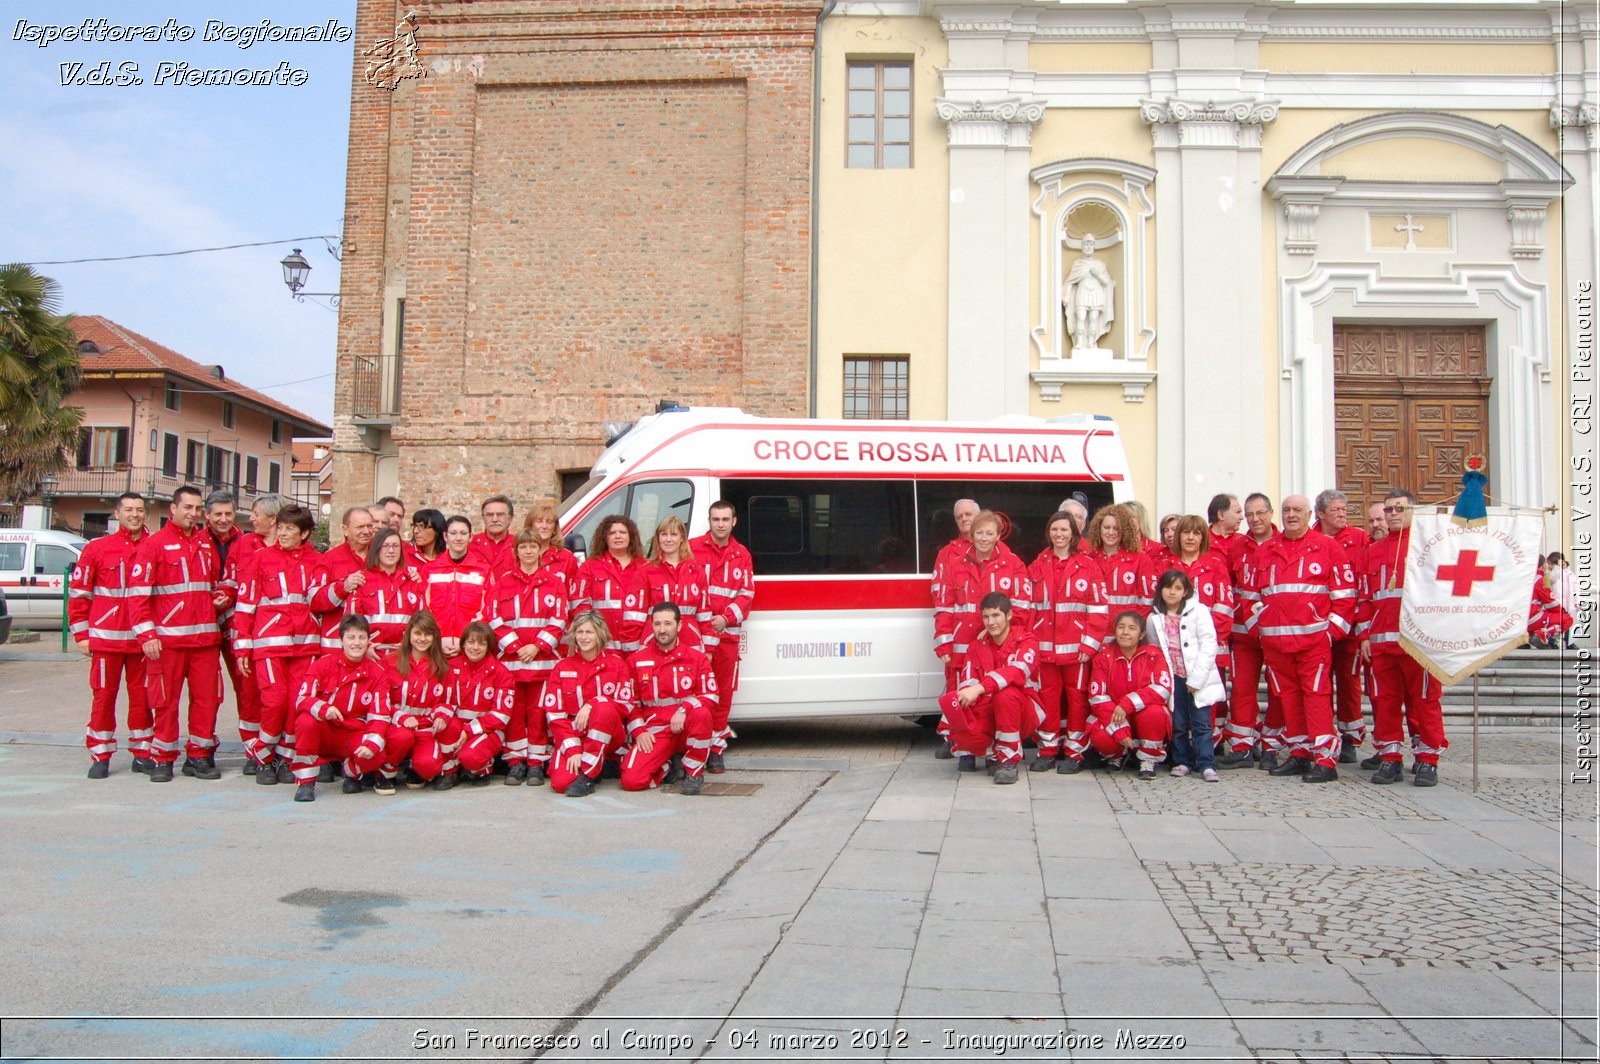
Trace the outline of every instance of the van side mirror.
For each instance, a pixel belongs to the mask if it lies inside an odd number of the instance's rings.
[[[570,533],[563,537],[563,547],[574,554],[586,556],[586,539],[581,533]]]

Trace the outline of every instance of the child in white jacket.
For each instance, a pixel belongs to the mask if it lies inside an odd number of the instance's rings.
[[[1161,648],[1166,655],[1173,674],[1171,701],[1173,776],[1181,777],[1197,771],[1206,782],[1218,782],[1213,735],[1213,705],[1226,699],[1226,692],[1216,666],[1216,633],[1210,612],[1197,601],[1192,580],[1180,570],[1170,569],[1159,578],[1149,625],[1150,641]]]

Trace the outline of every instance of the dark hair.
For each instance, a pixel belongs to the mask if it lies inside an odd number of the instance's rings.
[[[1195,589],[1192,579],[1184,572],[1176,568],[1165,571],[1158,580],[1155,594],[1152,601],[1152,605],[1155,612],[1168,613],[1161,593],[1165,589],[1176,584],[1181,585],[1184,590],[1184,605],[1195,595]],[[1181,604],[1177,612],[1182,612]]]
[[[1558,551],[1552,551],[1546,556],[1546,560],[1549,565],[1556,566],[1563,564],[1566,560],[1563,554]]]
[[[340,622],[339,629],[341,636],[347,631],[356,630],[370,634],[370,625],[367,619],[359,614],[348,614]]]
[[[736,508],[733,503],[720,499],[708,505],[707,511],[708,515],[712,512],[722,508],[736,514]]]
[[[367,506],[353,506],[346,509],[341,516],[341,527],[348,526],[352,517],[359,513],[371,517]]]
[[[596,528],[595,537],[601,550],[610,551],[605,542],[611,528],[618,524],[624,525],[629,535],[628,553],[634,559],[642,560],[644,555],[641,537],[636,524],[628,517],[618,514],[610,514],[601,518]]]
[[[404,501],[395,496],[391,495],[377,499],[377,505],[386,507],[390,503],[394,503],[400,506],[403,512],[405,508]]]
[[[503,494],[494,494],[484,499],[480,505],[480,516],[487,506],[492,503],[502,503],[508,508],[508,517],[514,516],[514,506],[509,497]]]
[[[172,502],[175,506],[181,497],[188,495],[192,495],[198,498],[203,498],[202,492],[197,488],[191,485],[186,485],[179,486],[174,492],[172,498]]]
[[[442,512],[433,508],[424,508],[416,511],[411,518],[412,526],[423,525],[435,533],[435,547],[437,552],[443,552],[444,548],[443,542],[446,530],[445,518]]]
[[[461,645],[464,647],[469,640],[478,639],[484,642],[491,656],[496,646],[496,642],[492,628],[489,624],[481,620],[475,620],[465,627],[460,638]]]
[[[395,667],[402,677],[408,677],[413,665],[411,638],[414,631],[421,629],[433,635],[433,644],[425,655],[435,678],[441,679],[447,674],[448,664],[443,654],[441,629],[433,613],[425,608],[416,611],[408,622],[395,659]]]
[[[127,491],[118,496],[116,502],[118,509],[125,501],[137,501],[144,505],[145,499],[139,492]]]
[[[1228,510],[1237,499],[1233,494],[1220,493],[1214,496],[1208,504],[1206,514],[1208,524],[1214,524],[1224,512]]]
[[[315,529],[316,521],[306,509],[298,505],[290,505],[282,509],[276,517],[279,524],[289,524],[298,528],[303,535],[308,535]]]
[[[1397,488],[1389,491],[1384,497],[1385,501],[1397,498],[1405,498],[1412,507],[1415,507],[1418,501],[1415,495],[1407,489],[1403,488]]]
[[[444,524],[445,531],[448,532],[449,528],[457,524],[465,525],[470,533],[472,530],[472,524],[471,519],[464,515],[457,514],[449,517]]]
[[[1259,492],[1254,492],[1245,497],[1244,504],[1246,508],[1252,502],[1258,499],[1265,503],[1269,511],[1273,511],[1273,505],[1269,497],[1263,493]]]
[[[1012,611],[1011,600],[1005,592],[989,592],[980,600],[979,607],[980,618],[984,610],[999,609],[1009,616]]]
[[[1139,626],[1142,641],[1147,627],[1144,616],[1134,610],[1125,610],[1116,614],[1111,623],[1112,640],[1114,644],[1114,631],[1124,618],[1133,619]]]
[[[385,526],[377,531],[372,542],[369,547],[365,561],[367,567],[375,569],[380,566],[380,556],[381,550],[389,538],[400,539],[399,533],[391,527]],[[397,568],[404,565],[403,542],[402,540],[402,558]]]
[[[1174,553],[1181,558],[1182,554],[1181,535],[1186,532],[1197,532],[1201,537],[1198,554],[1204,556],[1211,548],[1212,542],[1209,525],[1200,519],[1198,515],[1190,515],[1179,516],[1174,536],[1175,549]]]
[[[650,609],[650,616],[652,621],[657,614],[668,612],[672,614],[675,620],[681,620],[681,611],[677,605],[671,602],[664,601],[657,604]]]
[[[1059,521],[1065,521],[1069,524],[1070,534],[1069,555],[1079,553],[1082,541],[1082,529],[1074,515],[1070,511],[1059,510],[1046,519],[1046,549],[1050,549],[1048,537],[1048,529]]]

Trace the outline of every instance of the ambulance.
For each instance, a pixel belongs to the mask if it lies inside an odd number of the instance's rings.
[[[936,554],[956,535],[952,506],[965,497],[1006,516],[1009,548],[1029,563],[1045,545],[1045,521],[1074,492],[1084,495],[1088,509],[1134,497],[1118,426],[1107,416],[1072,415],[1047,419],[1016,416],[980,423],[850,420],[837,421],[764,419],[730,408],[683,408],[664,405],[660,411],[615,431],[587,481],[561,505],[561,526],[567,548],[584,557],[602,517],[617,513],[633,519],[647,543],[660,520],[675,514],[698,536],[708,532],[707,508],[720,498],[734,505],[737,523],[732,534],[752,552],[756,577],[755,608],[744,630],[739,684],[731,716],[744,720],[927,712],[944,687],[943,667],[934,654],[931,575]]]
[[[0,583],[11,615],[18,627],[33,629],[60,629],[62,622],[63,593],[68,573],[87,544],[82,537],[54,530],[0,529]]]

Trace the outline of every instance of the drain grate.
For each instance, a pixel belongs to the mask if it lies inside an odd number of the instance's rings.
[[[721,782],[704,782],[702,786],[702,795],[713,796],[748,796],[754,794],[761,788],[762,784]]]

